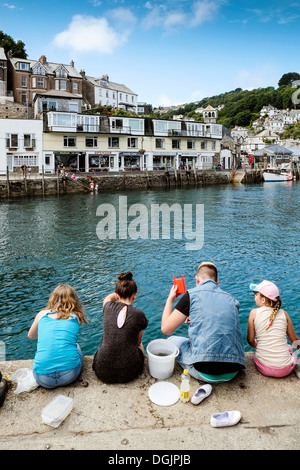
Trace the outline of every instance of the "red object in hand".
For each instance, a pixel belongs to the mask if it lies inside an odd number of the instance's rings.
[[[177,292],[176,290],[177,296],[183,293],[186,293],[186,289],[184,276],[182,275],[181,274],[181,279],[176,279],[174,275],[173,278],[174,286],[177,286]]]

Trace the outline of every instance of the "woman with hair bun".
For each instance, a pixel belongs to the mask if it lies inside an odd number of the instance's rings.
[[[134,379],[142,372],[144,365],[144,348],[142,344],[142,337],[144,329],[148,326],[148,321],[143,311],[134,307],[133,304],[137,295],[137,286],[134,280],[131,272],[118,274],[118,279],[114,292],[106,296],[103,302],[103,318],[104,318],[102,339],[93,361],[93,369],[100,380],[106,383],[126,383]]]

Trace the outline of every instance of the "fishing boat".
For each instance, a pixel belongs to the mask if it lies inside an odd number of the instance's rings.
[[[268,169],[263,171],[263,178],[265,182],[271,182],[288,181],[292,181],[293,179],[293,175],[291,171],[285,171],[278,169]]]

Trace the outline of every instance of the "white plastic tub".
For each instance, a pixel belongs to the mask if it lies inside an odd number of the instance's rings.
[[[49,404],[44,407],[41,413],[42,421],[46,424],[53,427],[58,427],[71,411],[73,407],[73,402],[74,402],[73,398],[63,395],[58,395],[52,399]]]
[[[165,379],[171,377],[173,373],[175,364],[175,359],[178,355],[179,351],[176,345],[172,342],[165,339],[157,339],[150,342],[147,347],[148,361],[149,372],[152,377],[159,379]]]

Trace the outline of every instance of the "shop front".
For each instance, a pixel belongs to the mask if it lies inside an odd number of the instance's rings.
[[[142,171],[144,168],[144,154],[139,152],[120,152],[119,155],[119,170],[122,171]]]
[[[109,151],[96,151],[98,152],[87,153],[87,172],[104,172],[113,171],[115,168],[115,154],[111,154],[113,153]]]
[[[173,166],[173,168],[177,168],[177,153],[171,153],[165,154],[153,152],[153,170],[170,170]]]

